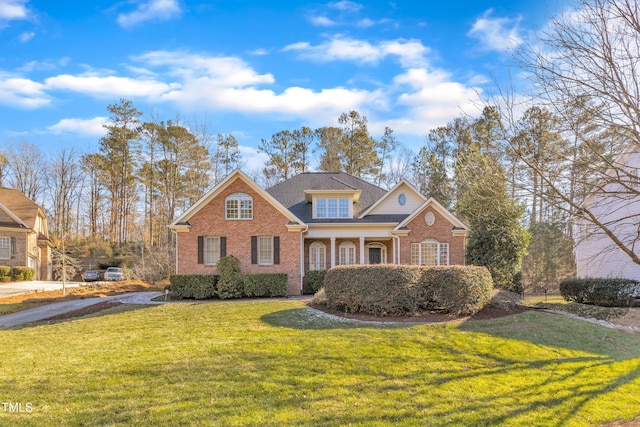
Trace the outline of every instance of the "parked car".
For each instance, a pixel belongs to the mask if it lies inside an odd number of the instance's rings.
[[[98,271],[94,270],[87,270],[81,274],[82,280],[85,282],[91,282],[100,280],[100,275]]]
[[[111,281],[115,281],[124,280],[124,276],[123,271],[121,268],[115,267],[108,267],[105,272],[104,275],[104,280]]]

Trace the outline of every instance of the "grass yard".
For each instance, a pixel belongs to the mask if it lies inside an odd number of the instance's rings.
[[[295,300],[187,303],[143,307],[122,305],[91,317],[0,331],[0,401],[23,405],[23,413],[0,408],[0,425],[24,426],[149,425],[282,426],[387,426],[476,426],[491,425],[526,426],[592,426],[619,420],[630,420],[640,415],[640,337],[577,320],[536,312],[478,322],[423,325],[365,324],[321,315]]]

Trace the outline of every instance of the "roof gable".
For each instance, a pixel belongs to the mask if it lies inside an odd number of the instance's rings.
[[[399,230],[405,227],[426,209],[431,206],[434,209],[448,221],[452,224],[453,227],[463,231],[470,232],[469,228],[461,221],[432,197],[427,200],[417,209],[403,221],[396,226],[394,230]]]
[[[291,223],[302,224],[304,223],[285,207],[277,200],[258,185],[244,173],[240,170],[236,169],[206,194],[202,197],[181,215],[172,222],[168,227],[176,229],[186,222],[195,214],[215,198],[226,188],[238,179],[240,179],[266,200],[285,216]]]
[[[35,227],[38,216],[45,218],[44,214],[39,206],[20,191],[14,189],[0,188],[0,209],[4,212],[16,223],[22,226],[33,229]]]
[[[369,215],[410,214],[414,211],[428,199],[423,195],[412,185],[407,180],[403,179],[359,216],[359,219]]]

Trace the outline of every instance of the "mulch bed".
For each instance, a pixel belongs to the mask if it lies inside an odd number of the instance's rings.
[[[383,317],[359,313],[346,313],[342,311],[330,309],[323,305],[315,304],[311,301],[307,305],[312,308],[322,311],[329,314],[345,318],[365,321],[388,322],[413,323],[438,323],[459,320],[472,321],[485,320],[503,317],[537,309],[519,305],[512,305],[508,307],[485,307],[473,316],[460,316],[434,311],[428,311],[422,312],[409,316],[385,316]]]

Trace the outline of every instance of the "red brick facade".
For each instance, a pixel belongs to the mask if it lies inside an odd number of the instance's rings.
[[[191,226],[190,231],[177,233],[177,251],[178,255],[177,274],[216,274],[216,265],[198,264],[198,236],[213,237],[226,237],[226,254],[235,256],[240,260],[242,273],[288,273],[288,295],[299,295],[301,279],[300,274],[300,232],[289,231],[286,226],[289,220],[268,201],[240,179],[235,179],[214,198],[195,213],[188,221]],[[280,264],[268,265],[251,264],[251,236],[280,236]],[[253,198],[253,220],[225,220],[225,197],[235,193],[246,193]]]
[[[416,215],[414,219],[407,224],[407,227],[410,231],[408,236],[400,238],[401,264],[411,264],[411,243],[419,243],[427,239],[434,239],[441,243],[449,243],[449,265],[465,265],[465,244],[466,238],[462,236],[454,236],[452,232],[453,230],[453,224],[435,209],[429,206],[421,212]],[[428,211],[434,213],[434,221],[432,225],[427,225],[425,218]]]

